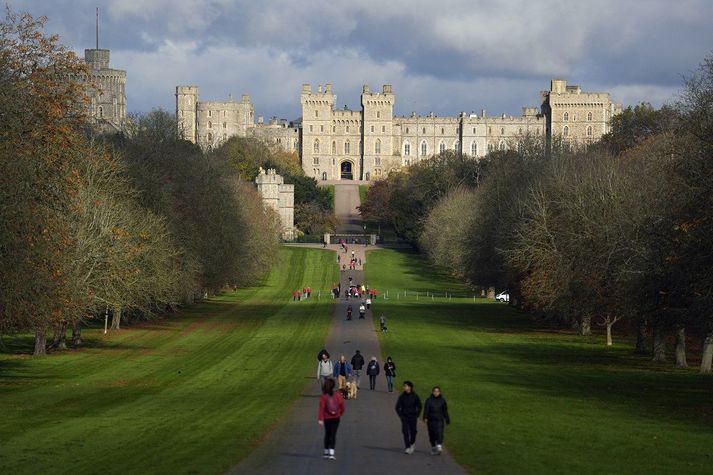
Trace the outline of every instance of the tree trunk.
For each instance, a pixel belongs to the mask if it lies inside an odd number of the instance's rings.
[[[662,325],[656,325],[653,330],[653,356],[652,360],[658,362],[664,362],[666,359],[666,345],[664,333]]]
[[[121,311],[121,307],[117,306],[113,310],[111,329],[115,330],[119,330],[120,328],[121,315],[122,315]]]
[[[637,331],[637,337],[636,346],[634,352],[636,354],[648,354],[649,352],[647,348],[646,342],[648,335],[648,324],[647,319],[643,317],[639,319]]]
[[[41,327],[36,328],[35,340],[34,355],[39,356],[46,355],[46,329]]]
[[[51,346],[54,349],[65,350],[67,349],[66,340],[66,336],[67,322],[62,322],[56,326],[54,336],[53,342]]]
[[[72,332],[72,342],[74,346],[78,346],[82,344],[81,333],[81,320],[77,320],[73,323]]]
[[[612,327],[615,322],[613,321],[607,320],[606,323],[606,344],[607,346],[611,346],[613,345],[612,336]]]
[[[580,327],[580,335],[583,336],[590,336],[591,334],[591,316],[587,315],[582,317]]]
[[[683,325],[676,327],[676,335],[675,358],[675,368],[688,368],[686,357],[686,341],[685,343],[686,336],[685,327]]]
[[[701,373],[711,373],[711,369],[713,357],[713,331],[707,334],[705,339],[703,343],[703,349],[700,370]]]

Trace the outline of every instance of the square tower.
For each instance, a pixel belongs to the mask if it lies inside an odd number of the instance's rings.
[[[382,161],[390,161],[394,150],[393,129],[393,111],[395,100],[392,85],[384,84],[381,92],[370,92],[368,85],[364,85],[361,96],[361,100],[363,120],[363,150],[362,163],[360,167],[360,179],[368,180],[374,177],[374,169],[382,167]]]
[[[197,142],[196,132],[197,124],[198,86],[176,86],[176,117],[179,137],[180,137],[193,143]]]
[[[313,92],[310,84],[304,84],[300,95],[302,110],[302,135],[301,142],[302,154],[301,158],[303,170],[307,176],[313,176],[318,180],[331,165],[331,145],[334,105],[337,97],[332,92],[331,84],[326,84],[323,89],[319,85],[317,92]]]

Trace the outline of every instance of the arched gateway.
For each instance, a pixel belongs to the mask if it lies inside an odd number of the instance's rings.
[[[345,161],[340,164],[341,174],[341,179],[344,180],[353,180],[353,163],[350,161]]]

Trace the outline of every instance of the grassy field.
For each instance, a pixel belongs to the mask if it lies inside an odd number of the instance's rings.
[[[587,338],[534,326],[530,317],[504,305],[465,298],[416,301],[414,296],[390,299],[375,302],[375,316],[383,311],[388,319],[389,333],[382,336],[383,354],[394,357],[400,381],[411,378],[422,398],[426,398],[432,385],[442,385],[454,423],[446,429],[446,445],[459,462],[475,473],[710,473],[713,460],[713,378],[688,370],[675,370],[669,365],[659,365],[632,354],[631,344],[616,342],[614,348],[606,348],[602,336]],[[370,251],[366,268],[366,282],[379,289],[429,289],[439,291],[458,288],[458,284],[431,269],[416,255],[387,250]],[[424,426],[418,438],[427,438]]]
[[[365,202],[369,186],[367,185],[359,185],[359,190],[360,202],[363,203]]]
[[[323,188],[324,188],[328,191],[330,198],[331,207],[334,212],[335,208],[335,186],[333,185],[324,185]]]
[[[291,291],[304,285],[328,290],[339,274],[331,253],[301,249],[283,249],[278,264],[264,287],[232,291],[171,317],[103,336],[98,329],[85,331],[86,347],[42,358],[5,354],[0,355],[0,474],[71,473],[220,473],[244,456],[272,424],[288,411],[304,384],[303,376],[311,376],[315,351],[323,344],[334,307],[331,299],[291,302]],[[5,342],[14,349],[32,342],[18,338]]]

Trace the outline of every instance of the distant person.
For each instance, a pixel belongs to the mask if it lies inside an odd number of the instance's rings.
[[[364,319],[365,317],[366,308],[364,304],[360,304],[359,311],[359,317],[360,319]]]
[[[318,423],[324,426],[325,432],[323,458],[334,460],[336,459],[335,455],[336,435],[341,416],[344,414],[345,408],[344,400],[340,392],[335,390],[335,381],[331,378],[326,380],[323,386],[319,404]]]
[[[308,298],[311,297],[311,293],[312,291],[311,287],[308,286],[306,290],[307,292],[307,296]]]
[[[432,455],[440,455],[443,449],[442,445],[444,436],[444,424],[450,424],[450,420],[446,400],[442,396],[440,387],[436,386],[432,388],[432,392],[425,402],[423,415],[423,419],[427,422],[428,432]]]
[[[325,352],[321,355],[321,359],[318,361],[317,372],[317,379],[320,385],[323,386],[326,380],[333,377],[334,373],[334,365],[330,358],[329,354]]]
[[[346,320],[352,320],[352,307],[350,304],[347,308],[347,315]]]
[[[360,350],[356,350],[356,351],[351,360],[351,363],[353,372],[353,376],[356,381],[357,387],[358,389],[360,386],[360,379],[361,373],[365,363],[364,357],[361,355]]]
[[[383,313],[382,313],[379,318],[380,326],[380,330],[383,332],[387,332],[386,319]]]
[[[380,371],[379,364],[376,357],[373,355],[370,361],[367,366],[366,372],[369,378],[370,390],[375,390],[375,386],[377,377]]]
[[[367,297],[366,301],[366,305],[367,309],[371,309],[370,308],[372,302],[370,297]]]
[[[396,377],[396,367],[391,357],[387,357],[387,361],[384,365],[385,376],[387,381],[388,392],[393,392],[393,378]]]
[[[413,389],[413,383],[410,381],[405,381],[403,385],[403,392],[399,397],[396,404],[395,409],[401,421],[402,427],[402,432],[404,440],[406,454],[412,454],[415,449],[415,443],[417,431],[417,426],[418,418],[421,412],[422,405],[420,399]]]
[[[338,388],[342,390],[346,388],[346,381],[351,378],[352,372],[352,368],[349,362],[346,361],[346,357],[342,355],[339,360],[334,366],[333,373],[334,378],[336,378],[338,384]]]

